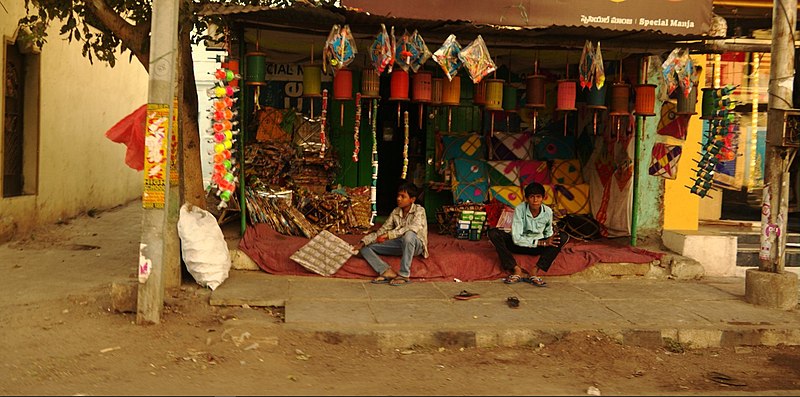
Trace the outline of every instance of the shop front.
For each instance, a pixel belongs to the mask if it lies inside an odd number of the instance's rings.
[[[425,190],[418,201],[426,208],[432,245],[440,244],[436,258],[422,260],[421,278],[489,279],[497,276],[496,255],[483,233],[490,227],[510,227],[506,222],[509,210],[522,201],[524,186],[535,181],[545,186],[547,202],[558,218],[583,219],[596,226],[602,238],[594,240],[576,230],[577,241],[569,251],[583,260],[565,258],[553,274],[572,274],[598,262],[652,262],[661,255],[629,247],[659,235],[664,223],[665,182],[693,166],[679,164],[681,148],[696,145],[687,139],[688,131],[700,129],[697,111],[703,70],[681,46],[689,40],[708,39],[712,27],[711,2],[663,1],[663,6],[644,9],[621,2],[578,1],[565,8],[558,0],[506,3],[466,2],[455,11],[440,3],[345,1],[341,7],[299,5],[283,9],[213,7],[204,12],[224,17],[231,28],[226,38],[226,48],[238,64],[243,78],[239,95],[239,200],[242,210],[243,250],[266,271],[287,275],[308,272],[287,258],[321,230],[328,230],[353,243],[394,208],[397,182],[406,178]],[[371,276],[370,269],[358,258],[351,258],[336,275],[343,277]],[[448,264],[482,263],[466,273]],[[699,198],[703,185],[684,189]]]

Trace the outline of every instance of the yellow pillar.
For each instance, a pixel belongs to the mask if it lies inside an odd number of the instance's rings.
[[[692,169],[696,169],[697,161],[700,157],[702,136],[703,120],[699,119],[701,112],[702,98],[699,94],[695,110],[697,114],[692,116],[689,121],[686,140],[682,141],[668,136],[661,136],[663,142],[673,145],[683,145],[682,155],[679,161],[677,178],[673,180],[666,180],[664,192],[664,230],[697,230],[698,226],[700,197],[691,193],[687,186],[691,186],[695,183],[690,179],[697,175]],[[700,90],[705,84],[705,77],[706,71],[704,67],[698,79],[698,86],[693,89]],[[705,65],[705,55],[693,55],[692,60],[695,65]],[[711,196],[722,194],[718,191],[709,191]]]

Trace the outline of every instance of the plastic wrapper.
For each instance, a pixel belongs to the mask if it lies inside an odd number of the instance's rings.
[[[370,47],[370,55],[373,66],[379,74],[383,72],[388,66],[390,68],[394,60],[394,50],[393,41],[387,32],[385,25],[381,23],[381,29]]]
[[[419,57],[419,51],[413,44],[411,35],[406,29],[403,34],[397,39],[395,50],[395,63],[404,71],[408,71],[411,66]]]
[[[687,49],[675,48],[661,66],[668,94],[672,94],[673,91],[680,86],[683,91],[683,95],[688,96],[693,84],[692,75],[695,70]]]
[[[470,75],[473,82],[477,84],[487,75],[493,72],[497,69],[496,65],[492,59],[482,37],[479,34],[478,37],[460,52],[459,57]]]
[[[323,67],[330,65],[332,68],[339,69],[347,66],[354,60],[357,53],[355,42],[350,30],[349,25],[340,28],[339,25],[334,25],[331,30],[326,41],[323,53]]]
[[[411,69],[415,72],[426,62],[431,58],[432,54],[421,35],[415,30],[411,38],[412,45],[415,47],[419,55],[415,61],[410,65]]]
[[[434,61],[438,63],[442,68],[445,74],[449,80],[456,76],[458,70],[462,65],[462,61],[459,56],[461,51],[461,47],[457,41],[455,35],[451,34],[445,41],[441,47],[433,54]]]
[[[593,84],[593,76],[592,76],[594,61],[594,49],[592,43],[587,39],[583,48],[578,67],[579,81],[582,88],[591,88]]]
[[[598,42],[595,50],[595,54],[593,60],[593,66],[592,64],[594,81],[595,86],[599,89],[603,87],[606,79],[604,70],[603,59],[600,46],[600,42]]]

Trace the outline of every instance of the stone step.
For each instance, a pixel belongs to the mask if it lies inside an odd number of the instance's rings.
[[[729,233],[737,235],[737,241],[739,245],[748,244],[760,244],[760,233],[756,232],[745,232],[741,233]],[[789,233],[787,236],[787,244],[800,244],[800,233]]]
[[[758,267],[761,262],[759,258],[759,251],[760,249],[758,244],[740,244],[738,248],[736,265],[739,267]],[[800,248],[796,247],[787,247],[785,254],[785,267],[800,267]]]

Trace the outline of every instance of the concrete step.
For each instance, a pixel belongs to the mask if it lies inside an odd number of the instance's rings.
[[[739,244],[736,265],[739,267],[758,267],[761,262],[759,258],[759,253],[760,249],[758,244]],[[794,247],[787,247],[785,254],[785,267],[800,267],[800,248]]]
[[[737,237],[737,241],[739,245],[752,244],[760,244],[760,233],[756,232],[738,232],[729,234],[735,234]],[[800,233],[789,233],[787,236],[787,244],[800,244]]]

